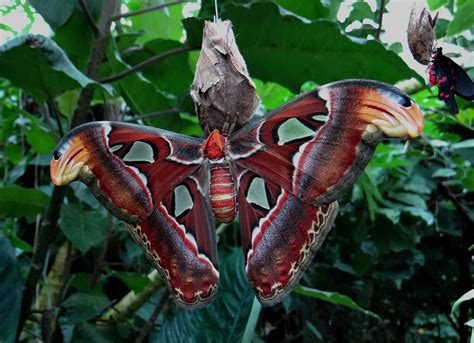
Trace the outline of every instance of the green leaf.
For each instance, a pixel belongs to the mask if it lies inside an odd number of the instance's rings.
[[[49,24],[53,30],[55,30],[62,26],[69,18],[72,14],[76,5],[77,0],[65,0],[55,1],[33,0],[29,0],[29,2],[35,9],[45,20]]]
[[[470,148],[474,148],[474,139],[467,139],[469,140],[460,141],[462,142],[452,144],[451,147],[451,148],[455,150],[460,149]]]
[[[63,49],[72,63],[85,74],[89,62],[94,38],[93,32],[90,27],[86,17],[82,11],[76,10],[66,24],[57,30],[55,30],[55,34],[52,39]]]
[[[378,315],[361,307],[357,303],[347,296],[336,292],[329,292],[307,287],[298,285],[293,289],[294,293],[303,295],[318,299],[332,303],[350,308],[354,310],[359,311],[367,315],[375,318],[380,319]]]
[[[471,290],[467,292],[463,295],[457,300],[455,302],[452,307],[451,311],[451,315],[454,315],[454,313],[459,307],[463,302],[470,301],[474,299],[474,289],[471,289]]]
[[[108,224],[107,223],[107,219],[104,215],[97,211],[90,211],[82,210],[80,206],[75,204],[62,206],[61,212],[61,216],[59,220],[59,226],[68,239],[84,254],[91,248],[100,244],[106,238]]]
[[[6,158],[14,164],[17,165],[21,160],[23,156],[23,153],[21,145],[12,143],[8,144],[7,144],[4,151]]]
[[[453,20],[449,24],[447,30],[447,35],[453,35],[469,29],[474,26],[474,1],[468,1],[460,7],[455,14]]]
[[[0,76],[8,79],[15,85],[24,89],[35,97],[39,101],[44,101],[57,95],[67,90],[83,87],[90,85],[99,85],[98,83],[88,78],[77,69],[70,61],[65,53],[55,42],[48,38],[40,35],[25,35],[13,39],[0,47]],[[111,87],[101,86],[110,91]]]
[[[243,336],[242,341],[242,343],[249,343],[253,342],[253,338],[255,334],[255,330],[260,314],[262,306],[256,297],[254,297],[251,312],[248,319]]]
[[[198,311],[179,309],[170,320],[166,321],[163,326],[152,334],[150,341],[156,342],[207,341],[219,342],[223,341],[232,342],[241,341],[251,311],[254,295],[246,276],[243,263],[244,259],[241,249],[235,249],[221,260],[219,290],[213,302],[209,306]]]
[[[301,0],[297,1],[291,0],[275,0],[275,3],[284,8],[300,16],[304,17],[308,19],[313,20],[324,18],[328,18],[329,14],[329,9],[323,6],[320,1],[308,0]]]
[[[61,113],[62,114],[67,117],[73,116],[72,115],[77,106],[77,101],[79,98],[80,94],[80,90],[76,89],[74,90],[66,91],[61,95],[57,97],[58,108]]]
[[[310,23],[306,23],[293,16],[281,14],[278,6],[272,3],[264,3],[255,3],[247,7],[230,4],[225,6],[222,16],[232,20],[238,45],[248,66],[251,75],[265,82],[270,81],[278,83],[297,93],[304,82],[311,80],[319,84],[323,84],[337,80],[351,78],[361,78],[376,79],[390,83],[394,83],[400,80],[419,76],[410,69],[397,54],[387,50],[380,42],[362,40],[354,41],[342,33],[338,24],[325,20],[318,20]],[[201,35],[203,23],[194,18],[189,18],[182,21],[190,38],[190,43],[198,44]]]
[[[106,332],[108,331],[102,327],[100,330],[100,325],[96,326],[90,323],[85,322],[81,322],[74,326],[73,341],[75,343],[111,343],[116,342],[115,338],[110,336],[110,332]]]
[[[95,291],[80,291],[73,294],[63,302],[62,307],[65,311],[65,316],[68,324],[75,324],[84,322],[100,314],[109,306],[110,302],[106,296],[103,293]]]
[[[123,272],[114,272],[112,275],[119,278],[121,280],[126,284],[128,288],[136,293],[137,293],[141,292],[144,288],[146,286],[150,283],[150,279],[147,277],[143,275],[137,273]]]
[[[15,342],[16,333],[20,312],[23,285],[22,284],[22,279],[19,272],[15,252],[8,239],[4,236],[0,236],[0,342]]]
[[[448,178],[456,175],[456,171],[450,168],[441,168],[437,170],[432,174],[433,179],[434,178],[437,177],[441,177]]]
[[[6,187],[0,188],[0,215],[4,215],[12,217],[25,217],[29,220],[34,220],[37,214],[43,213],[48,203],[48,196],[38,189],[26,188],[15,186],[8,186]]]
[[[183,33],[181,24],[183,4],[176,5],[170,6],[162,10],[157,10],[131,17],[132,29],[138,31],[143,30],[144,34],[137,39],[137,44],[143,44],[151,40],[159,38],[179,41],[182,37]],[[146,6],[145,2],[139,7]],[[138,8],[129,8],[132,10],[139,9]]]
[[[184,52],[176,55],[167,57],[148,66],[141,71],[143,75],[149,80],[160,90],[166,93],[172,93],[178,95],[189,90],[189,88],[193,80],[193,74],[188,64],[188,53]],[[184,45],[177,41],[158,39],[146,42],[143,49],[132,51],[123,58],[129,65],[134,65],[150,58],[173,49],[184,48]]]
[[[26,133],[26,138],[28,142],[31,146],[33,151],[37,153],[49,153],[53,151],[56,145],[55,140],[50,132],[41,129],[37,127],[34,127]]]
[[[257,88],[257,92],[266,111],[272,110],[285,103],[292,99],[294,95],[291,91],[284,87],[276,83],[268,82],[264,83],[259,80],[254,80]]]
[[[139,73],[135,73],[131,75],[114,82],[114,86],[119,89],[121,94],[124,98],[132,110],[137,114],[143,114],[164,109],[170,109],[170,104],[166,98],[153,84]],[[116,74],[130,68],[114,50],[113,46],[110,44],[106,52],[109,62],[107,66],[112,74]]]
[[[439,8],[447,3],[447,0],[427,0],[428,6],[431,11],[433,11]]]

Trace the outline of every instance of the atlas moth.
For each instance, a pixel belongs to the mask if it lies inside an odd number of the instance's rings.
[[[164,277],[177,303],[187,308],[197,308],[209,303],[217,293],[219,277],[214,217],[223,222],[231,222],[237,214],[240,218],[241,236],[245,259],[245,270],[259,300],[263,305],[273,305],[281,301],[302,276],[333,225],[338,209],[337,199],[354,183],[369,161],[377,144],[387,137],[412,138],[419,135],[423,126],[423,116],[416,104],[406,95],[392,85],[368,80],[346,80],[325,85],[301,96],[262,117],[255,118],[236,131],[223,135],[216,126],[205,140],[155,128],[117,122],[93,122],[74,128],[59,143],[51,160],[51,178],[56,185],[65,185],[75,180],[84,182],[96,197],[114,216],[128,223],[131,234]]]

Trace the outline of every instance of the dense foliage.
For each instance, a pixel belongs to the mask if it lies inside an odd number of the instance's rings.
[[[354,2],[343,22],[336,20],[342,1],[286,0],[218,0],[220,17],[233,21],[237,41],[262,100],[261,113],[269,110],[316,85],[347,78],[370,78],[393,83],[412,78],[411,87],[405,89],[424,110],[426,122],[422,137],[410,142],[388,141],[381,144],[365,173],[342,200],[337,223],[297,288],[278,307],[260,308],[244,275],[238,223],[217,227],[221,268],[221,284],[217,299],[206,309],[185,312],[168,299],[163,283],[121,222],[108,215],[82,184],[75,183],[68,187],[52,187],[49,175],[49,160],[57,141],[73,126],[91,120],[121,120],[159,127],[195,136],[201,135],[189,93],[202,36],[203,19],[212,18],[214,1],[202,0],[202,4],[180,1],[149,11],[156,1],[107,0],[15,1],[0,6],[3,19],[15,12],[25,13],[26,35],[39,13],[53,30],[51,37],[24,35],[0,21],[0,32],[16,36],[0,47],[0,341],[13,342],[18,331],[21,342],[41,337],[44,341],[87,342],[170,341],[354,341],[467,341],[474,314],[470,292],[452,311],[453,303],[472,288],[474,232],[474,104],[459,100],[460,114],[450,115],[436,96],[436,91],[418,83],[428,76],[415,73],[399,56],[401,43],[388,46],[379,40],[384,34],[383,19],[388,1]],[[464,55],[473,49],[474,2],[466,0],[428,0],[430,10],[442,9],[436,31],[443,44],[455,44]]]

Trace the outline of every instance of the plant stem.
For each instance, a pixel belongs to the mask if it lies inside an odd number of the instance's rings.
[[[141,343],[145,340],[149,333],[152,329],[156,320],[167,301],[170,293],[169,292],[168,288],[165,288],[156,307],[154,311],[147,322],[143,327],[138,337],[135,341],[135,343]]]
[[[156,62],[165,58],[183,53],[192,50],[192,48],[185,46],[178,48],[172,49],[157,55],[153,56],[150,58],[135,65],[129,69],[112,76],[107,77],[99,80],[100,83],[110,83],[119,80],[132,74]]]
[[[382,24],[385,7],[385,0],[381,0],[379,9],[378,14],[378,22],[377,20],[378,25],[375,37],[378,40],[380,40],[380,36],[382,28]]]
[[[87,6],[86,0],[80,0],[79,2],[83,10],[87,21],[91,28],[95,36],[99,35],[100,31],[96,23],[89,10]]]
[[[54,186],[47,210],[39,231],[38,237],[33,254],[30,268],[27,275],[23,292],[20,316],[17,332],[17,339],[19,338],[28,317],[32,304],[36,287],[44,267],[46,255],[51,243],[57,237],[58,231],[57,223],[61,207],[65,194],[66,188],[62,187]],[[110,18],[118,4],[118,0],[104,0],[101,13],[98,24],[100,32],[100,37],[95,40],[92,50],[92,53],[88,68],[87,76],[93,78],[98,74],[100,63],[103,55],[111,21]],[[71,125],[74,127],[85,122],[87,118],[87,113],[92,97],[92,90],[87,88],[82,90],[78,103],[78,107],[74,113]]]
[[[179,110],[176,108],[172,108],[164,110],[148,113],[140,116],[136,116],[126,120],[123,121],[127,122],[136,122],[139,120],[148,119],[164,115],[176,113],[179,113]]]
[[[134,16],[149,12],[160,9],[179,4],[187,2],[184,0],[176,0],[178,1],[173,1],[168,3],[162,4],[158,4],[147,7],[139,10],[127,12],[125,13],[120,13],[112,16],[112,20],[118,20],[122,18]]]

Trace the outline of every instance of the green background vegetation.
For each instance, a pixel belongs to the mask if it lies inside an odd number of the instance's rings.
[[[394,84],[413,77],[411,88],[404,88],[422,108],[427,121],[421,138],[409,142],[387,141],[380,145],[362,177],[340,201],[341,209],[334,228],[297,288],[278,307],[260,308],[244,274],[238,222],[217,227],[222,278],[218,297],[208,308],[185,312],[163,296],[164,284],[128,233],[125,225],[109,215],[80,183],[60,188],[51,186],[48,163],[57,141],[72,126],[92,120],[121,120],[149,125],[197,136],[201,134],[188,91],[200,48],[203,20],[214,15],[213,1],[203,0],[188,19],[182,15],[186,2],[122,19],[116,6],[120,1],[123,12],[141,10],[157,4],[152,1],[108,0],[14,1],[0,7],[2,17],[19,10],[27,14],[26,34],[38,11],[54,31],[51,38],[32,35],[25,36],[0,21],[0,31],[18,36],[0,48],[0,341],[13,342],[18,329],[21,341],[35,340],[75,342],[186,341],[291,341],[295,342],[378,341],[398,342],[467,341],[473,324],[472,292],[453,308],[453,303],[472,288],[474,227],[474,105],[458,99],[460,113],[453,117],[436,98],[437,90],[424,87],[425,75],[417,75],[399,56],[400,42],[388,47],[378,39],[384,28],[380,18],[388,1],[378,0],[375,12],[366,2],[354,2],[345,22],[335,20],[342,1],[287,0],[265,1],[237,0],[218,1],[220,17],[232,20],[236,38],[262,100],[262,113],[317,85],[345,78],[371,78]],[[430,9],[453,14],[453,20],[440,19],[436,30],[442,41],[472,51],[474,1],[429,0]],[[141,68],[133,67],[154,57],[155,61]],[[355,29],[348,30],[353,22],[362,23]]]

